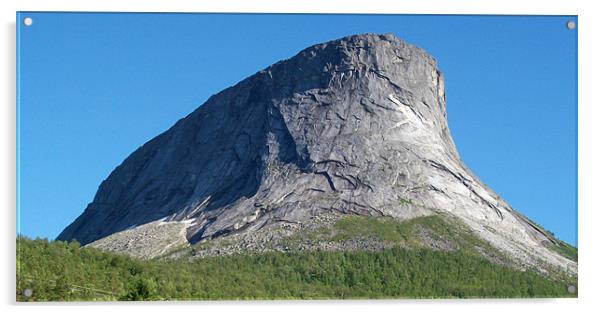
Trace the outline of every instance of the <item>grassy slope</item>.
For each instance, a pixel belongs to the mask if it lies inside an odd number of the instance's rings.
[[[550,237],[556,240],[557,244],[553,243],[548,244],[548,248],[573,261],[577,262],[578,258],[578,249],[569,244],[563,241],[556,238],[553,232],[546,229],[542,226],[538,224],[531,220],[529,221],[536,226],[540,231],[546,234]]]
[[[271,253],[204,258],[191,261],[187,259],[142,261],[89,248],[81,248],[75,243],[51,242],[18,238],[17,300],[95,300],[142,299],[153,300],[176,299],[320,299],[343,298],[404,298],[509,297],[572,297],[566,291],[567,284],[577,284],[573,280],[565,281],[548,279],[532,271],[522,272],[491,262],[480,255],[474,247],[492,249],[458,225],[436,216],[419,218],[405,222],[383,219],[360,217],[348,217],[339,221],[330,229],[303,235],[312,239],[342,241],[349,238],[368,237],[401,244],[405,248],[395,247],[377,252],[354,251],[348,252],[307,252]],[[417,228],[428,228],[432,237],[450,239],[457,248],[453,251],[436,251],[425,248],[416,235]],[[28,288],[33,290],[32,298],[23,297],[22,292]]]
[[[457,250],[468,252],[476,253],[476,248],[479,247],[502,258],[504,257],[492,247],[488,243],[473,235],[469,228],[458,219],[450,216],[436,215],[431,216],[426,216],[404,221],[400,221],[392,218],[381,217],[347,216],[336,222],[332,229],[327,231],[322,231],[318,237],[324,237],[324,235],[335,241],[342,241],[347,239],[372,237],[385,242],[398,244],[408,248],[422,248],[426,245],[424,236],[419,231],[428,231],[428,236],[432,241],[439,242],[446,242]]]
[[[556,245],[552,244],[547,247],[553,250],[567,258],[573,261],[577,261],[578,259],[578,252],[576,248],[558,239],[559,243],[560,244]]]

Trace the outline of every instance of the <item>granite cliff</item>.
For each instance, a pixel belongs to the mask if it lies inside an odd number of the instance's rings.
[[[100,241],[105,247],[114,234],[131,234],[121,246],[135,245],[144,246],[163,241],[155,238],[175,238],[157,251],[161,253],[173,243],[194,243],[239,234],[254,234],[278,225],[305,224],[315,217],[331,214],[396,217],[404,220],[441,213],[456,217],[470,228],[473,233],[513,259],[517,264],[534,266],[544,263],[576,273],[576,263],[548,248],[560,243],[537,225],[519,213],[479,180],[461,161],[448,129],[443,77],[434,59],[421,49],[406,43],[392,35],[363,34],[311,46],[289,59],[278,62],[208,99],[206,103],[134,152],[102,182],[94,199],[80,216],[59,235],[58,240],[76,240],[84,244]],[[170,231],[153,232],[159,228]]]

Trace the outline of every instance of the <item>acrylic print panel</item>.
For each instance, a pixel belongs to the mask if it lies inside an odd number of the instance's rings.
[[[576,183],[576,72],[577,16],[308,15],[300,14],[168,14],[21,12],[17,14],[18,150],[17,301],[142,300],[483,298],[577,297]]]

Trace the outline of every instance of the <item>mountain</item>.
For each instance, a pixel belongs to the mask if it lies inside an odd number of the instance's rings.
[[[290,59],[278,62],[213,96],[192,113],[135,151],[102,182],[95,197],[82,214],[59,235],[58,240],[72,240],[120,251],[138,249],[150,256],[165,254],[174,248],[226,238],[265,242],[280,230],[304,230],[321,221],[331,222],[346,216],[383,217],[407,221],[435,215],[449,217],[445,221],[465,226],[475,235],[518,265],[540,267],[545,264],[576,274],[577,263],[561,254],[567,246],[519,213],[479,180],[461,161],[448,129],[443,77],[434,59],[421,49],[406,43],[392,35],[363,34],[347,37],[309,47]]]

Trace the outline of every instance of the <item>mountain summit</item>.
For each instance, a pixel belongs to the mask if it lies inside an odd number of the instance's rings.
[[[150,224],[156,227],[176,226],[183,243],[194,243],[235,234],[253,233],[277,224],[299,224],[325,213],[335,213],[408,219],[442,213],[454,216],[464,223],[478,236],[524,265],[534,265],[541,262],[575,271],[576,263],[549,249],[549,245],[558,245],[557,240],[513,209],[494,192],[484,185],[461,161],[448,129],[443,77],[436,65],[436,61],[421,49],[406,43],[392,35],[365,34],[347,37],[309,47],[290,59],[278,62],[214,96],[185,118],[135,151],[102,182],[95,197],[82,214],[59,235],[58,240],[75,240],[87,244],[119,232],[126,232]],[[138,234],[138,242],[143,245],[160,240]]]

